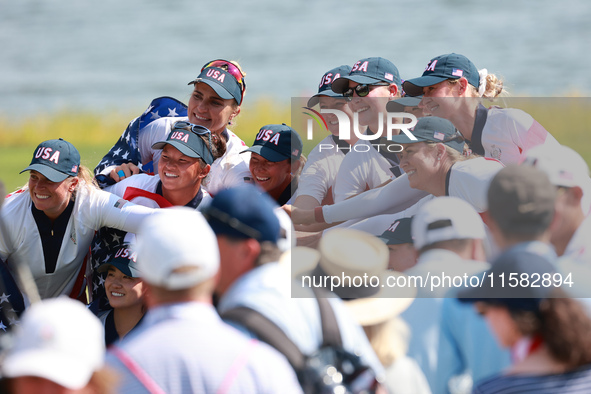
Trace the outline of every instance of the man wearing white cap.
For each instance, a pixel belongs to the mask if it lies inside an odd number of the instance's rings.
[[[431,278],[427,286],[419,289],[415,301],[401,316],[410,326],[412,335],[409,345],[408,355],[418,362],[426,376],[434,393],[448,393],[448,381],[452,376],[463,373],[466,368],[488,371],[489,359],[481,359],[480,363],[469,365],[476,358],[476,352],[466,355],[462,343],[456,344],[456,350],[459,354],[453,352],[451,346],[440,347],[440,332],[445,331],[452,324],[452,329],[466,330],[467,337],[477,337],[478,341],[487,342],[484,336],[490,337],[490,343],[496,347],[493,336],[488,333],[484,321],[468,322],[457,321],[450,323],[447,316],[443,316],[444,298],[454,286],[447,282],[441,281],[438,286],[431,289],[431,283],[438,284],[434,278],[451,277],[462,277],[482,272],[488,268],[485,258],[483,243],[485,236],[485,228],[481,218],[472,206],[465,201],[455,197],[438,197],[426,203],[412,219],[411,230],[415,248],[419,255],[417,264],[404,272],[409,276],[418,276],[424,279]],[[452,338],[445,339],[452,342],[456,336],[454,332]],[[468,347],[473,343],[469,340],[465,339]],[[496,372],[496,365],[493,365],[492,372]],[[483,344],[484,352],[489,345]],[[473,316],[474,311],[466,308]]]
[[[2,376],[7,378],[12,393],[54,393],[59,394],[96,392],[97,384],[111,384],[113,380],[112,374],[102,369],[105,353],[102,324],[82,303],[66,297],[61,297],[42,301],[34,304],[24,312],[21,324],[15,332],[14,342],[2,363]]]
[[[591,263],[591,248],[588,244],[591,234],[591,180],[589,176],[589,169],[583,158],[571,148],[562,145],[557,149],[549,149],[542,146],[535,147],[528,151],[524,164],[532,165],[547,174],[551,182],[558,190],[556,201],[556,218],[551,227],[551,243],[555,248],[558,256],[562,256],[588,263]]]
[[[221,321],[212,304],[212,294],[216,284],[219,265],[219,253],[215,235],[201,214],[192,209],[181,206],[163,210],[144,222],[143,228],[137,235],[136,247],[138,267],[141,271],[149,294],[149,309],[141,326],[117,345],[112,347],[107,358],[107,363],[122,374],[120,392],[185,393],[193,392],[212,393],[250,393],[301,392],[293,371],[285,359],[273,349],[261,342],[250,340]]]

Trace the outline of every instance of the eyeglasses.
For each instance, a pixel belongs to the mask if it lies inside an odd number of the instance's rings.
[[[387,83],[377,83],[373,84],[360,84],[358,85],[354,88],[350,88],[343,93],[343,96],[348,97],[352,97],[355,92],[359,97],[365,97],[369,94],[371,85],[372,86],[388,86],[391,84]]]
[[[241,69],[234,64],[228,61],[221,59],[216,60],[212,61],[203,66],[202,71],[207,68],[213,67],[220,68],[226,71],[232,75],[236,80],[240,86],[241,90],[241,100],[243,99],[245,90],[246,90],[246,85],[245,81],[243,77],[245,76]]]

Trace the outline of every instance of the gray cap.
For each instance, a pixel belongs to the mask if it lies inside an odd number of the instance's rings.
[[[554,216],[556,193],[556,188],[551,184],[547,175],[541,171],[530,166],[509,165],[498,172],[491,182],[488,192],[488,200],[489,214],[499,226],[504,233],[509,234],[533,235],[538,234],[546,230],[550,224]]]

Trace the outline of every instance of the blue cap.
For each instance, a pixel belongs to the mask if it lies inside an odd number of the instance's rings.
[[[201,211],[216,235],[225,235],[242,239],[252,238],[258,241],[269,241],[277,244],[280,233],[280,223],[273,210],[279,206],[267,195],[253,185],[246,185],[222,190],[216,194],[209,205]]]
[[[470,85],[478,88],[480,79],[478,71],[474,64],[470,60],[464,56],[459,54],[452,53],[436,57],[430,60],[421,77],[407,80],[403,83],[403,88],[407,95],[412,96],[418,96],[423,94],[423,87],[431,86],[449,79],[458,79],[464,76]]]
[[[334,81],[342,76],[348,76],[351,70],[351,67],[347,65],[343,65],[332,69],[324,74],[319,84],[318,93],[310,98],[307,103],[308,107],[312,107],[319,103],[319,96],[335,97],[339,98],[343,98],[345,97],[341,94],[333,92],[331,88]]]
[[[49,180],[53,182],[60,182],[71,176],[74,177],[78,175],[80,164],[80,155],[77,149],[70,143],[61,138],[52,140],[45,141],[38,145],[31,162],[29,166],[19,173],[33,170],[39,172]]]
[[[411,233],[411,224],[412,218],[402,218],[393,222],[378,238],[383,241],[387,245],[395,245],[408,243],[413,244],[413,241]]]
[[[138,278],[141,277],[141,273],[137,266],[136,258],[137,256],[136,252],[132,250],[130,245],[125,244],[118,249],[113,258],[109,261],[100,265],[97,269],[98,273],[107,272],[110,267],[114,267],[118,269],[124,274],[130,277]]]
[[[348,76],[342,77],[334,80],[332,86],[333,91],[341,94],[348,90],[349,80],[361,84],[374,84],[382,82],[394,83],[400,87],[401,83],[398,69],[394,64],[385,58],[377,57],[371,57],[360,60],[354,64]]]
[[[400,144],[409,144],[421,142],[431,142],[442,143],[452,148],[461,153],[463,153],[465,142],[464,138],[450,121],[438,117],[431,116],[418,119],[418,121],[414,128],[409,130],[418,140],[412,140],[404,133],[392,136],[391,141]]]
[[[234,76],[221,68],[215,67],[209,67],[203,69],[196,79],[188,83],[189,85],[201,82],[205,83],[211,87],[215,91],[217,95],[223,99],[235,99],[238,105],[240,105],[242,100],[242,88]]]
[[[183,155],[194,158],[200,158],[204,160],[206,164],[210,165],[215,161],[210,147],[199,135],[203,135],[211,142],[211,131],[203,126],[196,125],[183,121],[179,121],[174,124],[170,133],[165,141],[156,142],[152,146],[153,149],[163,149],[167,143],[179,150]]]
[[[273,162],[277,162],[289,159],[298,160],[302,153],[303,143],[299,135],[295,130],[283,123],[282,125],[274,124],[266,125],[261,128],[256,136],[252,147],[242,152],[252,152],[258,154],[267,160]]]
[[[461,302],[470,303],[481,301],[506,307],[512,310],[521,310],[537,312],[541,301],[552,296],[555,286],[545,286],[541,284],[544,274],[551,275],[556,272],[553,265],[547,258],[540,255],[523,249],[517,250],[510,249],[503,253],[492,263],[491,267],[484,275],[484,281],[480,287],[471,287],[458,293],[459,298]],[[521,281],[521,274],[527,274],[530,281],[526,287]],[[533,282],[539,274],[540,284],[536,287]],[[514,280],[509,282],[511,277],[518,277],[517,287]],[[501,281],[503,276],[505,281],[503,287]]]
[[[400,112],[404,112],[406,107],[417,107],[421,101],[422,95],[417,97],[413,97],[407,96],[399,98],[395,100],[391,100],[386,104],[386,108],[387,112],[391,112],[393,113]]]

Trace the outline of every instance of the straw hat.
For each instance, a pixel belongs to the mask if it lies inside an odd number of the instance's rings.
[[[416,289],[411,287],[407,288],[389,287],[387,283],[396,283],[396,278],[405,274],[387,270],[389,252],[387,246],[378,238],[367,233],[352,229],[339,228],[330,231],[324,235],[319,244],[319,250],[302,247],[293,248],[290,255],[284,254],[282,258],[283,264],[291,264],[292,278],[300,279],[302,275],[316,276],[315,285],[322,279],[329,278],[326,283],[329,291],[332,283],[330,278],[341,279],[349,277],[353,280],[352,286],[338,286],[333,288],[333,292],[345,300],[345,304],[358,322],[362,325],[372,325],[389,319],[401,313],[411,304],[416,294]],[[359,285],[364,277],[363,283]]]

